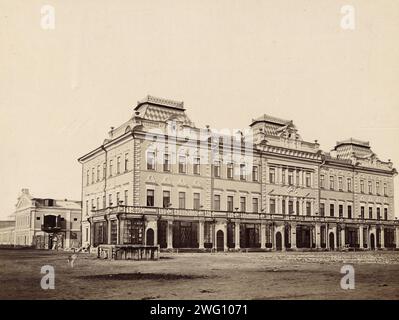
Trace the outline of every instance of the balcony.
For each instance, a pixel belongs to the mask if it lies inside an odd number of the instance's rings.
[[[150,215],[160,217],[173,217],[177,218],[180,217],[216,219],[216,218],[233,219],[240,219],[262,221],[267,222],[280,221],[287,222],[310,223],[335,223],[360,224],[382,225],[399,226],[399,220],[381,220],[373,219],[351,218],[323,216],[309,216],[288,214],[268,213],[238,212],[225,211],[203,210],[171,208],[152,207],[140,206],[128,206],[120,205],[118,206],[110,207],[103,209],[92,211],[92,217],[103,216],[113,214],[123,214],[146,215]]]

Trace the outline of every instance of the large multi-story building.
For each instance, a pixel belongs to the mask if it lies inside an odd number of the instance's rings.
[[[37,248],[50,249],[54,247],[53,244],[57,243],[57,248],[69,248],[73,247],[78,248],[81,244],[81,202],[66,199],[60,200],[45,198],[38,198],[31,195],[28,189],[24,188],[19,195],[15,212],[13,215],[15,219],[14,238],[13,244],[19,246],[33,246]]]
[[[267,250],[304,249],[308,248],[330,250],[353,248],[362,249],[399,248],[399,227],[394,214],[394,177],[397,173],[390,161],[380,161],[371,149],[369,143],[353,139],[339,142],[329,154],[321,151],[317,142],[304,142],[293,122],[265,115],[251,121],[249,130],[241,132],[197,128],[187,116],[182,102],[148,96],[137,104],[131,118],[119,127],[112,128],[103,144],[80,158],[83,173],[82,200],[82,242],[94,246],[101,244],[159,244],[161,248],[211,248],[221,250],[255,248]]]

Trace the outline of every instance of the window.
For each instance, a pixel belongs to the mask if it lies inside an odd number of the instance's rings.
[[[228,163],[227,166],[227,178],[229,179],[233,179],[233,163]]]
[[[194,193],[193,202],[193,206],[195,210],[200,210],[201,207],[200,202],[200,193]]]
[[[325,216],[325,205],[324,203],[320,203],[320,216],[323,217]]]
[[[373,208],[371,207],[369,207],[369,219],[373,219]]]
[[[286,214],[286,200],[282,200],[282,213],[285,214]]]
[[[384,183],[384,189],[383,193],[384,191],[384,196],[387,196],[388,195],[387,190],[387,185],[388,184]]]
[[[124,170],[125,172],[128,171],[129,167],[129,154],[127,153],[125,154],[124,165]]]
[[[99,199],[97,196],[96,203],[96,208],[99,209],[100,209],[99,204]]]
[[[120,174],[121,158],[120,156],[118,157],[117,158],[117,174]]]
[[[343,178],[342,177],[338,177],[338,185],[339,191],[343,191]]]
[[[169,172],[170,170],[170,155],[168,154],[164,154],[163,161],[164,159],[163,164],[163,171],[165,172]]]
[[[186,193],[184,192],[179,192],[179,208],[181,209],[185,209],[186,207]]]
[[[240,197],[240,211],[242,212],[246,212],[246,197]]]
[[[282,169],[282,183],[284,186],[286,182],[286,178],[285,169]]]
[[[184,156],[179,156],[179,173],[186,173],[186,157]]]
[[[147,170],[155,170],[155,152],[147,152]]]
[[[228,211],[232,212],[233,210],[233,196],[227,196],[227,211]]]
[[[109,194],[109,207],[111,207],[113,205],[112,200],[112,194]]]
[[[87,243],[88,239],[88,234],[89,230],[87,227],[85,230],[85,240]]]
[[[240,164],[240,180],[246,180],[246,168],[245,164]]]
[[[100,165],[98,165],[97,168],[97,182],[100,181]]]
[[[104,194],[103,199],[103,209],[107,208],[106,207],[106,197]]]
[[[258,182],[258,166],[253,166],[252,171],[252,180],[256,182],[257,180]]]
[[[384,220],[388,220],[388,208],[384,208]]]
[[[288,205],[289,214],[293,214],[294,213],[294,209],[293,202],[292,200],[289,200]]]
[[[299,201],[296,201],[296,215],[299,215],[300,211],[300,205]]]
[[[270,213],[276,213],[276,204],[275,199],[270,199]]]
[[[293,185],[293,170],[289,170],[288,173],[288,183],[290,186]]]
[[[270,168],[269,171],[269,182],[272,184],[276,183],[275,182],[276,171],[275,168]]]
[[[253,198],[252,201],[252,209],[253,213],[258,213],[259,211],[258,212],[259,208],[259,202],[258,198]]]
[[[105,162],[103,164],[103,180],[106,178],[107,174],[107,166]]]
[[[40,220],[40,217],[36,217],[36,220]]]
[[[368,181],[368,190],[369,194],[372,194],[372,181]]]
[[[154,190],[150,189],[148,189],[147,192],[147,198],[146,205],[150,207],[153,207],[154,205]]]
[[[128,190],[125,190],[124,193],[124,205],[126,205],[127,207],[128,203]]]
[[[201,158],[197,157],[195,159],[194,157],[193,173],[199,175],[200,173],[200,159]]]
[[[335,215],[335,208],[334,204],[330,204],[330,217],[334,217]]]
[[[333,190],[334,190],[334,176],[330,176],[330,189]]]
[[[92,168],[92,175],[91,180],[93,185],[95,182],[95,170],[96,169]]]
[[[381,218],[381,213],[380,208],[377,208],[377,219],[380,220]]]
[[[166,208],[170,207],[171,203],[170,198],[170,191],[164,190],[163,193],[163,207]]]
[[[308,200],[306,203],[306,214],[307,216],[311,216],[311,204]]]
[[[364,187],[364,180],[361,180],[360,183],[360,192],[363,193],[365,192]]]
[[[306,183],[306,187],[311,187],[311,174],[310,172],[306,172],[305,179]]]
[[[353,218],[352,217],[352,206],[350,205],[348,205],[347,210],[347,214],[349,219]]]
[[[116,195],[116,204],[117,206],[120,205],[120,192],[117,192]]]
[[[220,211],[220,195],[214,195],[214,210],[219,211]]]
[[[109,162],[109,176],[111,177],[113,174],[113,162],[111,159]]]
[[[339,217],[343,217],[343,205],[340,204],[339,207]]]
[[[347,190],[348,192],[352,192],[353,191],[352,188],[352,180],[351,178],[347,178]]]
[[[214,164],[214,177],[215,177],[219,178],[220,176],[220,161],[215,161]]]
[[[90,201],[86,200],[86,215],[89,215],[89,202]]]
[[[376,183],[376,194],[379,195],[380,195],[380,184],[378,180]]]
[[[325,187],[325,177],[326,176],[322,175],[320,177],[320,187],[323,188]]]
[[[298,170],[296,170],[296,185],[299,186],[300,178],[300,171]]]
[[[361,219],[364,219],[365,215],[365,207],[363,206],[361,206],[361,216],[360,214]]]
[[[90,173],[88,169],[87,171],[86,178],[86,185],[89,185],[89,177]]]

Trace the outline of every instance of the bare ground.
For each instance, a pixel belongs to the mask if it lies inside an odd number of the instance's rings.
[[[68,252],[60,252],[25,250],[0,250],[0,299],[239,299],[399,299],[399,252],[301,252],[229,253],[182,253],[176,254],[162,253],[159,261],[105,261],[88,254],[79,254],[73,269],[67,263]],[[343,276],[339,271],[344,264],[352,264],[355,269],[355,290],[341,290],[340,281]],[[52,265],[55,269],[55,290],[43,290],[40,286],[41,275],[40,270],[43,265]]]

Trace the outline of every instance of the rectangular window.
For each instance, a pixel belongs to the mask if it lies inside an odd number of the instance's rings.
[[[270,168],[269,171],[269,182],[272,184],[276,183],[275,182],[276,171],[275,168]]]
[[[186,173],[186,157],[184,156],[179,156],[179,173]]]
[[[258,198],[253,198],[252,201],[252,212],[254,213],[258,213],[259,211],[258,212],[259,208],[259,202]]]
[[[310,172],[306,172],[306,176],[305,174],[306,180],[306,187],[311,187],[311,174]]]
[[[348,192],[352,192],[353,191],[352,188],[352,180],[353,179],[349,178],[347,180],[347,190]]]
[[[387,190],[387,185],[388,184],[384,183],[384,196],[387,196],[388,195]]]
[[[321,217],[324,217],[325,215],[325,204],[324,203],[320,203],[320,213]]]
[[[227,196],[227,211],[233,212],[234,209],[233,208],[234,204],[233,206],[233,196]]]
[[[270,213],[274,214],[275,212],[276,214],[276,204],[275,199],[270,199]]]
[[[384,208],[384,220],[388,220],[388,208]]]
[[[285,185],[286,183],[286,178],[285,169],[282,169],[282,184]]]
[[[334,190],[334,176],[330,176],[330,189],[333,190]]]
[[[307,216],[311,216],[311,203],[307,201],[306,204],[306,214]]]
[[[246,168],[245,164],[240,164],[240,180],[246,180]]]
[[[163,193],[163,207],[166,208],[170,207],[171,203],[170,195],[170,191],[164,190]]]
[[[299,186],[300,182],[300,171],[298,170],[296,170],[296,185]]]
[[[124,205],[127,206],[128,204],[128,190],[125,190],[124,193]]]
[[[220,211],[220,195],[214,195],[214,210],[219,211]]]
[[[330,217],[334,217],[335,215],[335,208],[334,204],[330,204]]]
[[[286,214],[286,200],[282,200],[282,213],[285,214]]]
[[[98,165],[97,168],[97,182],[101,181],[100,180],[100,165]]]
[[[165,172],[169,172],[170,170],[170,155],[168,154],[164,154],[163,163],[163,171]]]
[[[377,219],[380,220],[381,219],[381,215],[380,208],[377,208]]]
[[[322,175],[320,177],[320,187],[323,188],[325,187],[325,177],[326,176]]]
[[[121,157],[119,157],[121,156],[117,157],[117,174],[120,174],[120,171],[121,167],[120,169],[121,163]]]
[[[120,205],[120,192],[117,192],[116,195],[116,204],[117,206]]]
[[[103,209],[107,208],[106,207],[106,197],[104,194],[103,199]]]
[[[368,190],[369,194],[372,194],[372,181],[369,181],[368,184]]]
[[[96,183],[95,182],[95,170],[96,169],[92,168],[92,184]]]
[[[220,176],[220,161],[215,161],[214,164],[214,177],[215,177],[219,178]]]
[[[293,170],[289,170],[288,173],[288,183],[290,186],[293,185]]]
[[[96,208],[99,209],[100,209],[99,204],[99,199],[97,196],[96,201]]]
[[[89,215],[89,202],[90,201],[86,200],[86,215]]]
[[[113,174],[113,162],[111,159],[109,162],[109,176],[111,177]]]
[[[343,178],[342,177],[338,177],[338,185],[339,191],[343,191]]]
[[[365,192],[364,187],[364,180],[361,180],[360,183],[360,192],[363,193]]]
[[[233,163],[228,163],[227,166],[227,178],[229,179],[233,179]]]
[[[291,200],[289,200],[288,205],[289,214],[293,214],[294,212],[294,208],[293,201]]]
[[[369,207],[369,219],[373,219],[373,208],[371,207]]]
[[[150,189],[148,189],[147,192],[147,198],[146,205],[150,207],[153,207],[154,205],[154,190]]]
[[[365,207],[363,206],[361,206],[361,216],[360,214],[361,219],[364,219],[365,215]]]
[[[126,173],[129,169],[129,154],[127,153],[125,154],[124,165],[124,170]]]
[[[257,182],[258,180],[258,166],[253,166],[252,171],[252,181]]]
[[[184,192],[179,192],[179,208],[181,209],[185,209],[186,207],[186,193]]]
[[[147,166],[147,170],[155,170],[155,152],[147,152],[147,160],[146,158]]]
[[[109,194],[108,198],[109,196],[109,207],[112,207],[113,205],[112,198],[112,194]]]
[[[379,195],[380,195],[380,184],[378,180],[376,183],[376,194]]]
[[[350,205],[348,205],[347,209],[348,213],[347,211],[348,217],[350,220],[352,217],[352,206]]]
[[[90,172],[91,171],[87,170],[86,179],[86,185],[89,185],[90,181],[89,179],[90,173]]]
[[[242,212],[246,212],[246,197],[240,197],[240,211]]]
[[[106,178],[107,174],[107,166],[105,162],[103,164],[103,178],[102,176],[103,180]]]
[[[199,175],[200,173],[200,159],[201,158],[198,157],[194,158],[193,171],[194,174]]]
[[[343,205],[340,204],[339,207],[339,217],[343,217]]]
[[[200,193],[194,193],[193,198],[193,209],[198,210],[202,209],[201,208],[200,199]]]

